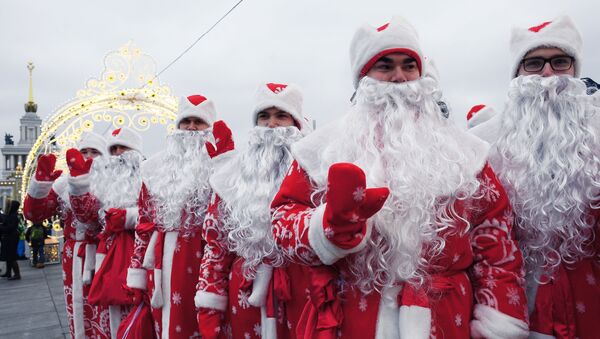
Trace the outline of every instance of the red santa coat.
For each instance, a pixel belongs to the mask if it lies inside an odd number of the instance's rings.
[[[88,304],[88,294],[92,271],[94,270],[95,250],[98,241],[97,237],[100,231],[99,224],[84,224],[75,219],[69,202],[66,176],[62,176],[54,182],[39,182],[33,178],[30,183],[29,190],[24,203],[24,217],[32,222],[38,223],[55,215],[60,214],[63,224],[64,243],[62,257],[63,281],[69,327],[69,331],[72,338],[80,339],[89,338],[110,338],[109,315],[107,307]]]
[[[329,240],[323,227],[323,216],[325,205],[316,206],[311,198],[315,186],[306,171],[295,162],[290,170],[273,202],[273,233],[280,247],[284,249],[288,259],[296,264],[312,266],[312,282],[309,299],[296,332],[305,337],[333,337],[336,333],[343,338],[467,338],[471,335],[487,336],[493,333],[502,333],[508,338],[526,334],[527,322],[526,300],[523,285],[521,253],[512,237],[512,214],[506,194],[489,166],[485,165],[477,176],[483,198],[456,203],[456,210],[472,225],[467,231],[465,222],[457,221],[456,232],[445,234],[446,245],[441,255],[428,261],[440,268],[429,272],[431,282],[427,289],[416,290],[410,286],[400,285],[364,295],[348,283],[348,261],[353,259],[352,255],[364,247],[371,231],[366,227],[342,249]]]
[[[115,282],[109,286],[105,286],[105,289],[110,290],[115,294],[125,294],[125,289],[127,271],[122,271],[116,266],[108,265],[104,265],[104,260],[106,255],[111,249],[118,250],[119,259],[128,261],[132,254],[132,250],[119,250],[121,248],[133,248],[133,246],[125,246],[124,242],[132,244],[134,240],[134,229],[137,222],[138,214],[137,207],[126,207],[126,215],[125,228],[120,235],[119,241],[115,241],[116,234],[109,233],[105,230],[99,234],[100,239],[95,258],[95,271],[94,280],[103,279]],[[81,222],[91,224],[101,224],[99,214],[100,208],[107,210],[113,207],[118,208],[122,208],[117,206],[103,206],[102,202],[93,194],[89,191],[90,183],[90,174],[86,174],[70,178],[69,183],[71,190],[70,200],[75,218]],[[121,304],[117,305],[108,305],[110,330],[111,336],[115,338],[119,326],[122,321],[132,309],[133,305],[127,304]]]
[[[196,306],[224,312],[224,321],[211,333],[215,337],[224,336],[228,338],[295,338],[295,334],[291,329],[297,321],[304,306],[306,279],[306,275],[298,274],[297,279],[290,281],[288,270],[284,267],[274,268],[265,263],[260,267],[254,280],[250,281],[244,278],[242,267],[244,259],[228,250],[226,233],[223,229],[224,218],[218,205],[225,203],[218,194],[213,194],[203,226],[203,237],[206,243],[198,280],[196,298]]]
[[[543,277],[541,284],[530,276],[527,280],[527,286],[530,317],[530,329],[532,334],[540,338],[580,339],[599,338],[597,322],[600,311],[600,260],[597,259],[600,254],[600,240],[598,236],[600,232],[600,210],[590,210],[590,216],[596,223],[595,231],[590,236],[589,248],[593,256],[571,264],[562,263],[552,277]],[[500,134],[501,115],[497,115],[480,125],[469,130],[473,134],[492,144],[497,140]]]
[[[139,203],[140,209],[139,223],[136,229],[135,247],[127,277],[127,285],[132,288],[147,290],[151,297],[151,303],[155,329],[159,338],[200,338],[196,317],[197,311],[194,304],[195,286],[204,246],[201,236],[203,216],[191,221],[188,228],[185,232],[177,230],[166,230],[155,222],[153,202],[151,191],[144,183],[141,191]],[[142,170],[152,168],[155,160],[160,159],[159,154],[145,162]],[[182,211],[181,220],[181,225],[185,224],[189,215]]]

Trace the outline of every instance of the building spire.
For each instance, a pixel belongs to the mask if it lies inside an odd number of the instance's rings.
[[[27,112],[31,112],[36,113],[37,111],[37,105],[34,101],[33,96],[32,73],[32,72],[35,67],[33,63],[28,61],[27,68],[29,71],[29,96],[28,101],[25,105],[25,111]]]

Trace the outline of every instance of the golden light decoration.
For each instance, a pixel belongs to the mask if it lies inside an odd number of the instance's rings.
[[[57,166],[65,170],[64,150],[76,146],[84,131],[92,131],[97,124],[111,124],[113,128],[125,126],[141,132],[147,131],[152,125],[165,126],[169,133],[175,130],[174,122],[177,114],[178,99],[171,94],[171,88],[156,79],[156,64],[152,57],[144,53],[130,41],[118,50],[108,53],[104,59],[104,68],[99,78],[91,78],[86,83],[85,88],[76,91],[76,97],[60,107],[42,123],[41,133],[28,154],[22,179],[22,187],[28,187],[29,179],[35,167],[35,159],[42,153],[53,153],[58,157]],[[26,190],[23,190],[22,198],[25,198]]]

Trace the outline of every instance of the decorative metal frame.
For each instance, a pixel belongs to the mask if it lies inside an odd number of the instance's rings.
[[[178,99],[171,95],[171,89],[168,85],[160,83],[156,77],[156,63],[152,57],[144,53],[130,41],[118,50],[108,53],[104,59],[104,68],[99,79],[91,78],[86,83],[85,88],[78,90],[75,97],[60,107],[42,123],[41,133],[28,154],[22,177],[22,187],[26,188],[35,167],[37,157],[43,153],[54,153],[57,157],[57,168],[67,169],[64,157],[66,149],[76,146],[83,132],[92,130],[100,124],[110,125],[114,128],[126,126],[141,132],[147,131],[151,125],[163,125],[170,134],[175,128],[174,122],[177,114]],[[22,199],[26,194],[26,189],[22,189]]]

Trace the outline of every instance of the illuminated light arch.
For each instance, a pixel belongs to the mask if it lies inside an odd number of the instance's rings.
[[[171,95],[171,88],[155,79],[156,71],[156,64],[152,57],[144,53],[130,41],[118,50],[107,54],[104,60],[104,69],[99,79],[92,78],[87,81],[85,87],[77,92],[76,97],[61,106],[43,122],[40,135],[27,156],[22,179],[22,198],[25,198],[29,180],[35,167],[35,161],[41,153],[54,153],[57,157],[57,167],[66,170],[64,155],[66,149],[76,146],[83,132],[95,130],[103,135],[103,131],[97,131],[102,125],[104,129],[126,126],[141,132],[147,131],[151,125],[164,126],[170,134],[175,128],[174,123],[177,113],[178,99]]]

